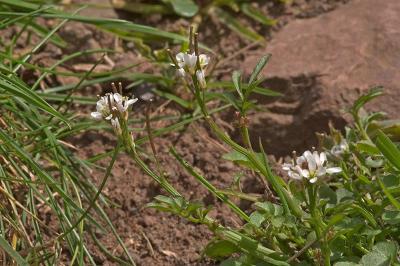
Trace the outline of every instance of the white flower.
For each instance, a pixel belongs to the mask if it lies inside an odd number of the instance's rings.
[[[199,63],[201,68],[204,69],[208,64],[210,59],[209,56],[208,56],[204,54],[200,54],[199,57]]]
[[[339,157],[348,150],[349,147],[347,141],[344,139],[342,139],[340,143],[336,145],[335,145],[331,148],[330,153],[336,157]]]
[[[196,72],[196,76],[201,88],[204,88],[202,89],[206,88],[207,84],[206,86],[206,82],[204,72],[203,70],[197,70]]]
[[[197,57],[194,53],[190,54],[186,53],[184,55],[184,65],[189,72],[193,74],[194,73],[196,69]]]
[[[103,119],[110,120],[118,116],[118,114],[122,115],[128,110],[129,106],[136,102],[139,99],[135,98],[130,99],[127,97],[123,96],[118,93],[108,93],[101,97],[98,101],[96,105],[96,112],[92,112],[91,115],[94,119],[99,120]]]
[[[185,59],[184,53],[181,52],[176,55],[176,60],[178,64],[178,66],[179,68],[183,68],[185,66],[185,62],[184,57]]]
[[[327,163],[327,158],[324,152],[319,153],[315,150],[313,153],[309,151],[305,151],[302,156],[297,157],[295,162],[291,163],[285,163],[282,168],[284,170],[288,172],[289,177],[297,180],[306,179],[311,183],[317,182],[318,178],[326,175],[327,174],[332,174],[341,172],[341,167],[334,167],[328,168],[324,165]]]
[[[197,57],[195,53],[191,53],[193,54],[180,52],[175,56],[177,64],[178,71],[182,75],[182,71],[186,71],[193,75],[198,70],[197,67]],[[203,69],[208,65],[210,58],[206,55],[201,53],[198,57],[199,63],[201,70],[205,70]]]

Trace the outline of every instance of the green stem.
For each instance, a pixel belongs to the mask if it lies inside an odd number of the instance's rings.
[[[323,222],[321,215],[317,207],[317,203],[318,197],[317,195],[318,191],[318,186],[313,184],[310,184],[307,189],[309,197],[309,205],[312,218],[313,224],[317,237],[318,241],[320,238],[321,242],[321,246],[322,245],[321,249],[324,260],[324,265],[326,266],[330,266],[330,250],[325,234],[323,234],[324,225]]]
[[[217,192],[226,195],[232,196],[241,199],[253,202],[258,202],[262,200],[262,195],[245,193],[237,191],[235,191],[227,189],[221,189]]]
[[[266,166],[261,163],[254,152],[250,151],[243,147],[238,144],[234,141],[212,120],[202,99],[200,92],[201,91],[197,83],[197,78],[194,74],[192,77],[194,86],[195,96],[197,101],[204,116],[205,121],[208,123],[212,130],[217,136],[221,140],[238,152],[246,156],[251,163],[255,166],[269,183],[271,183],[275,191],[278,195],[283,205],[284,209],[286,213],[292,213],[297,216],[301,216],[301,212],[298,207],[291,199],[287,192],[281,184],[272,173],[268,170]]]
[[[196,172],[194,168],[179,155],[174,148],[171,148],[171,152],[181,165],[204,186],[212,193],[231,208],[236,214],[246,222],[250,222],[250,219],[248,215],[244,212],[235,204],[224,194],[220,193],[219,192],[208,180],[201,175]]]
[[[253,150],[248,129],[245,125],[241,126],[240,127],[241,134],[244,144],[251,150]]]
[[[181,195],[163,176],[159,176],[148,167],[145,162],[142,161],[137,152],[133,138],[129,132],[126,120],[120,118],[121,132],[121,137],[124,144],[127,152],[131,155],[132,159],[136,162],[145,173],[151,177],[163,188],[170,194],[175,197],[181,197]]]

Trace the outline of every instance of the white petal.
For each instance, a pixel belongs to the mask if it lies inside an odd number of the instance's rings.
[[[339,167],[330,167],[332,168],[327,168],[326,171],[328,174],[332,174],[339,173],[343,170]]]
[[[294,166],[292,164],[288,163],[284,163],[282,167],[283,170],[287,171],[292,170],[290,169]]]
[[[180,63],[184,62],[185,55],[186,54],[181,52],[177,54],[176,57],[177,62]]]
[[[321,152],[319,158],[320,156],[319,160],[320,159],[321,166],[323,166],[327,160],[326,153],[325,152]]]
[[[314,183],[317,182],[318,178],[316,177],[313,178],[309,180],[310,183]]]
[[[305,169],[303,169],[302,172],[302,176],[306,178],[309,178],[310,176],[310,171],[309,171]]]
[[[118,103],[122,101],[123,99],[123,97],[118,93],[114,93],[112,98],[114,98],[115,102]]]
[[[198,56],[200,57],[199,58],[200,66],[203,68],[208,65],[210,59],[207,55],[203,54],[202,54]]]
[[[321,177],[319,176],[324,176],[326,173],[326,168],[324,167],[320,167],[317,169],[316,176]]]
[[[306,163],[306,158],[303,156],[299,156],[298,158],[297,156],[296,163],[301,166],[305,161]]]
[[[305,151],[307,152],[303,152],[305,153],[303,154],[307,161],[309,170],[311,171],[309,172],[313,172],[317,169],[317,165],[314,157],[310,151]]]
[[[127,101],[127,105],[129,106],[133,104],[138,101],[138,98],[132,98]]]
[[[120,126],[119,122],[117,118],[113,119],[111,119],[111,123],[114,128],[119,128]]]
[[[111,114],[108,116],[104,118],[107,120],[108,120],[112,119],[113,115]]]
[[[103,104],[99,101],[96,103],[96,111],[98,112],[102,112],[102,111],[104,108]]]
[[[126,111],[127,107],[128,107],[125,102],[121,102],[116,104],[117,106],[117,108],[118,112],[122,113]]]
[[[193,73],[195,69],[197,58],[195,54],[194,53],[192,54],[184,54],[184,60],[185,66],[191,70],[192,72]]]
[[[185,66],[185,57],[186,53],[183,53],[181,52],[177,54],[176,57],[176,58],[178,65],[179,68],[184,68]]]
[[[289,177],[297,180],[301,180],[302,178],[300,175],[292,171],[289,171],[288,173]]]
[[[305,152],[304,150],[302,157],[303,155],[306,159],[308,155],[309,156],[312,155],[311,151],[307,150]]]
[[[91,115],[94,119],[99,120],[101,120],[103,118],[101,113],[99,112],[92,112]]]
[[[293,168],[292,169],[292,170],[297,172],[299,175],[303,176],[302,171],[304,170],[298,165],[297,165]]]
[[[321,166],[322,164],[320,160],[320,156],[318,152],[316,151],[314,151],[313,154],[313,156],[317,166],[317,168]]]

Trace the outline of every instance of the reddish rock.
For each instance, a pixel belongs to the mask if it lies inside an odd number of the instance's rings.
[[[313,132],[326,130],[329,119],[338,127],[342,127],[348,118],[340,112],[345,107],[349,107],[359,94],[376,85],[385,86],[385,95],[369,106],[374,110],[386,111],[391,118],[398,117],[400,97],[400,0],[388,0],[381,2],[373,0],[356,0],[333,11],[314,18],[293,21],[280,31],[264,50],[258,50],[247,56],[243,66],[254,66],[261,56],[268,53],[272,54],[271,60],[262,73],[268,78],[264,85],[286,94],[273,104],[268,99],[264,102],[271,112],[252,116],[253,128],[257,135],[263,137],[268,150],[278,155],[284,155],[294,149],[301,150],[317,143]],[[247,69],[248,75],[252,69]]]

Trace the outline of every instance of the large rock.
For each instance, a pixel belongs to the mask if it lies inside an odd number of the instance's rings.
[[[269,151],[278,155],[284,155],[294,149],[299,151],[316,143],[314,132],[326,130],[330,119],[337,127],[343,127],[348,118],[340,111],[347,107],[363,92],[376,85],[384,85],[386,95],[373,103],[369,108],[387,112],[390,118],[399,117],[400,82],[400,0],[355,0],[333,11],[315,18],[293,21],[280,31],[265,49],[254,51],[244,62],[244,66],[255,65],[260,56],[271,52],[272,58],[263,73],[268,79],[265,85],[286,94],[275,103],[265,101],[266,106],[270,108],[271,112],[252,116],[253,128],[257,135],[263,138]],[[246,70],[249,74],[251,69]]]

